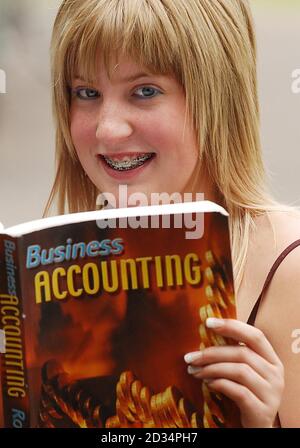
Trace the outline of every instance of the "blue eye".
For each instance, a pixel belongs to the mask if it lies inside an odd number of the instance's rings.
[[[78,89],[74,89],[73,94],[78,98],[84,100],[92,100],[97,99],[100,95],[98,91],[94,89],[90,88],[76,88]]]
[[[100,93],[96,90],[91,88],[87,88],[79,87],[72,90],[72,95],[76,97],[81,100],[95,100],[99,98],[100,97]],[[136,94],[133,96],[137,96],[140,100],[141,99],[153,98],[162,93],[159,90],[153,87],[149,86],[143,86],[135,90],[135,92],[142,91],[143,95]]]
[[[161,92],[157,89],[153,87],[149,86],[145,86],[138,88],[135,92],[142,90],[145,96],[135,95],[142,99],[151,98],[152,98],[158,95],[156,94],[161,94]],[[154,91],[155,95],[152,94]]]

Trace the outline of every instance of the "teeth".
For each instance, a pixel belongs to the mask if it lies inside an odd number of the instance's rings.
[[[120,171],[133,169],[143,164],[153,156],[153,153],[149,153],[147,154],[143,154],[139,156],[133,157],[135,158],[130,158],[130,156],[124,156],[122,160],[118,160],[112,159],[106,156],[103,156],[107,164],[112,168]]]

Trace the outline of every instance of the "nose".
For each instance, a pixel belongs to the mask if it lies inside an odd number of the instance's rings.
[[[101,109],[98,115],[96,129],[96,137],[100,144],[109,148],[117,143],[127,139],[131,136],[133,132],[133,128],[132,117],[130,117],[127,109],[119,104],[115,104],[105,105],[102,103]]]

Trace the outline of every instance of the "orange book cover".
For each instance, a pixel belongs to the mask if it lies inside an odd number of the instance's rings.
[[[5,353],[1,353],[2,427],[37,427],[128,428],[132,427],[197,428],[240,427],[238,408],[228,398],[211,392],[205,383],[190,376],[183,358],[185,353],[213,345],[221,345],[234,342],[224,340],[205,327],[206,317],[236,318],[231,256],[227,213],[218,205],[205,201],[201,202],[90,212],[43,220],[7,229],[0,237],[0,298],[1,318],[0,327],[5,333]]]

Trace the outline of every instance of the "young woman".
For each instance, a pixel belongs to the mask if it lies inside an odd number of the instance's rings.
[[[61,5],[54,26],[52,42],[52,68],[54,113],[57,132],[57,173],[47,210],[57,196],[59,212],[72,212],[95,209],[97,195],[102,191],[111,192],[117,197],[119,184],[127,184],[128,193],[143,192],[149,196],[153,192],[203,192],[205,197],[224,206],[230,214],[230,227],[238,316],[238,320],[208,320],[207,324],[218,334],[233,338],[239,342],[237,346],[213,347],[185,356],[189,373],[208,382],[210,389],[227,395],[239,405],[243,427],[265,427],[298,425],[300,420],[300,359],[293,336],[300,327],[300,275],[300,213],[276,203],[269,193],[266,185],[259,138],[259,114],[256,80],[256,47],[251,15],[246,0],[64,0]],[[261,301],[256,303],[262,290]]]

